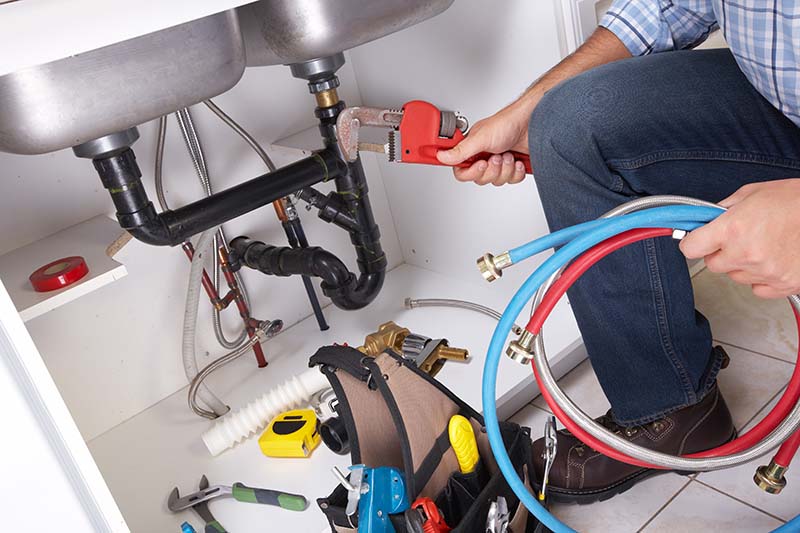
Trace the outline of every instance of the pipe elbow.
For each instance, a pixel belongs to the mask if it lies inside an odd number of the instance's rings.
[[[345,290],[336,291],[322,283],[323,293],[330,298],[337,307],[347,310],[355,310],[363,308],[370,304],[378,295],[383,285],[385,278],[385,271],[381,271],[361,275],[356,281],[355,276],[351,274],[351,281]]]
[[[174,240],[167,227],[161,219],[156,219],[147,223],[131,227],[125,228],[129,234],[138,240],[148,245],[161,246],[174,246],[181,243]]]

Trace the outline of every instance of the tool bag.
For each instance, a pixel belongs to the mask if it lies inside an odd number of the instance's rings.
[[[454,533],[484,533],[490,504],[500,496],[505,497],[512,519],[509,526],[514,533],[543,533],[548,531],[521,505],[498,469],[492,454],[480,415],[440,383],[394,352],[388,350],[373,359],[347,346],[325,346],[310,359],[310,366],[319,365],[328,379],[339,401],[338,410],[350,439],[352,464],[363,464],[368,467],[388,466],[397,468],[404,475],[409,503],[421,496],[433,499]],[[465,417],[473,424],[481,460],[477,470],[466,475],[460,472],[456,455],[449,443],[448,426],[451,417],[457,413]],[[524,480],[534,473],[531,454],[530,430],[511,423],[501,423],[501,431],[512,465]],[[357,533],[357,513],[349,518],[346,514],[347,490],[339,484],[330,496],[317,501],[335,533]],[[407,533],[404,517],[402,513],[390,517],[397,533]]]

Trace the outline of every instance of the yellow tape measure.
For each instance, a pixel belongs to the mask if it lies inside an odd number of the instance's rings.
[[[317,417],[314,411],[310,409],[300,409],[286,412],[274,418],[257,442],[265,455],[272,457],[308,457],[313,450],[319,445],[321,438],[318,431]]]

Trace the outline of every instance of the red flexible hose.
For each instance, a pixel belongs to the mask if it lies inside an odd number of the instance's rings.
[[[591,248],[567,267],[560,277],[550,288],[525,327],[532,334],[537,334],[549,314],[570,286],[593,265],[607,255],[629,244],[649,238],[672,235],[672,230],[664,228],[633,229],[613,237]],[[688,458],[717,457],[745,450],[764,438],[778,426],[788,415],[800,398],[800,365],[796,365],[789,384],[775,407],[760,422],[744,435],[722,446],[709,450],[684,456]],[[619,461],[647,468],[663,468],[635,459],[613,449],[590,435],[564,413],[543,385],[534,364],[532,364],[535,376],[541,392],[549,407],[566,428],[586,444],[600,452]],[[787,466],[800,444],[800,430],[783,444],[776,458],[780,457],[786,464],[778,463]],[[800,316],[795,309],[794,313],[800,332]]]
[[[782,444],[779,450],[772,460],[777,464],[784,467],[788,467],[800,446],[800,430],[798,430],[788,439]]]

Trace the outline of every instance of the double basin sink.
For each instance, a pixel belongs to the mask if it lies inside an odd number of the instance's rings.
[[[70,147],[129,128],[225,92],[238,82],[246,67],[301,63],[332,55],[395,32],[437,15],[449,7],[453,0],[263,0],[255,3],[84,53],[0,76],[0,151],[22,154],[41,154]]]

